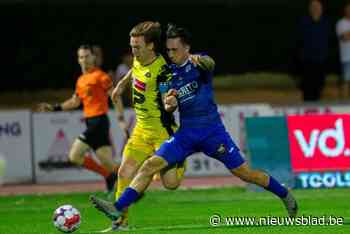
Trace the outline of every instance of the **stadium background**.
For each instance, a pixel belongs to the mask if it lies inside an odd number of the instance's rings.
[[[90,42],[102,45],[105,53],[105,68],[114,68],[119,61],[119,54],[128,47],[128,34],[131,27],[141,20],[151,19],[160,21],[164,26],[169,22],[174,22],[180,25],[186,25],[193,34],[194,50],[207,50],[217,61],[217,74],[227,74],[257,71],[288,71],[288,66],[292,58],[296,35],[296,25],[300,16],[306,14],[307,1],[268,0],[262,1],[254,0],[240,1],[242,0],[170,1],[165,2],[154,0],[146,1],[111,1],[107,0],[97,1],[64,0],[60,1],[2,1],[0,10],[4,35],[2,35],[4,56],[3,72],[9,77],[17,77],[13,79],[3,79],[1,89],[33,89],[65,87],[71,87],[75,82],[71,74],[79,74],[79,68],[75,61],[75,49],[83,42]],[[327,1],[325,9],[333,24],[339,19],[344,1]],[[335,34],[331,43],[329,70],[337,73],[337,44]]]

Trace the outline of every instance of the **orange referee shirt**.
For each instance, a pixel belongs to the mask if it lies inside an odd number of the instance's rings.
[[[85,118],[93,117],[105,114],[108,112],[108,96],[107,92],[112,86],[112,80],[109,75],[98,68],[94,68],[90,70],[85,74],[82,74],[77,81],[76,86],[76,94],[81,100],[83,104],[83,110]]]

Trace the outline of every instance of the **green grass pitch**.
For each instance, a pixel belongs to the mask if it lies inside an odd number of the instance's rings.
[[[294,193],[299,202],[300,215],[327,216],[331,215],[344,218],[344,225],[324,226],[317,225],[301,226],[244,226],[240,225],[230,226],[222,225],[218,227],[210,227],[209,222],[209,217],[214,214],[219,214],[223,217],[230,216],[247,216],[251,217],[278,216],[285,216],[286,212],[280,200],[268,192],[248,192],[241,188],[224,188],[221,189],[183,190],[171,191],[151,191],[138,203],[130,209],[130,225],[132,229],[126,233],[144,233],[155,234],[170,233],[199,234],[214,233],[212,234],[233,233],[237,234],[242,233],[303,233],[307,234],[326,233],[350,233],[350,189],[295,190]],[[110,222],[101,214],[96,211],[88,202],[89,193],[71,193],[64,194],[0,197],[0,234],[51,234],[60,233],[54,227],[51,220],[53,211],[59,206],[65,204],[70,204],[78,208],[82,216],[82,222],[80,228],[74,233],[79,234],[98,233],[109,226]]]

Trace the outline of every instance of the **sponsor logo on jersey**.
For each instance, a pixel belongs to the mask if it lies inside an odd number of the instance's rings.
[[[194,93],[195,93],[199,86],[197,81],[192,81],[192,82],[187,84],[183,86],[179,89],[178,88],[178,93],[177,93],[179,98],[181,98],[185,96],[188,96]]]
[[[218,157],[223,156],[227,153],[227,150],[225,144],[220,144],[215,153],[214,152],[214,157]]]
[[[143,82],[137,79],[134,79],[134,87],[139,90],[141,91],[145,91],[146,89],[146,84]]]
[[[148,73],[145,73],[145,77],[150,78],[151,77],[151,73],[150,72],[146,72]]]

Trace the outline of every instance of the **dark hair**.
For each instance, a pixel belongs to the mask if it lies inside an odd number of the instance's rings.
[[[167,29],[166,35],[167,39],[176,38],[180,38],[180,39],[182,43],[187,45],[191,45],[191,35],[187,29],[181,27],[177,27],[176,25],[169,23]]]
[[[144,36],[145,43],[153,43],[155,52],[159,52],[161,43],[161,26],[159,22],[147,21],[140,23],[133,27],[129,34],[132,37]]]
[[[95,54],[93,46],[92,46],[89,44],[83,44],[79,46],[78,51],[81,49],[87,50],[91,50],[89,51],[93,54]]]

